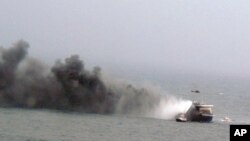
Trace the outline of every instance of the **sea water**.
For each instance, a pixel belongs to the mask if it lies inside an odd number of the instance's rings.
[[[113,115],[80,114],[74,113],[62,113],[53,111],[43,110],[8,109],[0,109],[0,137],[1,141],[129,141],[161,141],[165,140],[174,141],[172,140],[181,141],[198,141],[202,140],[204,141],[217,140],[224,141],[229,140],[229,125],[224,123],[215,122],[210,124],[206,123],[180,123],[170,120],[164,120],[148,118]]]
[[[169,78],[156,81],[171,94],[175,96],[194,101],[200,101],[215,105],[213,109],[215,116],[212,123],[203,123],[195,122],[179,123],[174,120],[168,120],[153,118],[149,118],[114,114],[108,115],[73,113],[72,112],[68,113],[58,111],[38,109],[0,108],[0,140],[3,141],[163,141],[167,140],[172,141],[209,141],[214,140],[225,141],[229,141],[229,124],[250,124],[250,93],[249,81],[245,79],[215,79]],[[232,119],[231,123],[221,121],[224,117],[228,117]],[[199,89],[201,93],[192,93],[191,89]]]

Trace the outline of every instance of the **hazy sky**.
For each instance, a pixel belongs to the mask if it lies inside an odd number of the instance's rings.
[[[99,65],[104,68],[132,68],[138,70],[163,71],[172,70],[205,74],[208,73],[214,73],[234,75],[250,75],[250,0],[0,0],[0,45],[5,47],[22,38],[31,44],[30,54],[40,58],[46,62],[53,62],[58,58],[64,58],[72,54],[79,54],[86,63],[92,65]]]

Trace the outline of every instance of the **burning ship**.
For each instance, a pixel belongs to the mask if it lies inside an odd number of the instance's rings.
[[[213,105],[203,104],[197,102],[193,102],[191,106],[189,108],[186,113],[182,113],[178,115],[177,114],[176,121],[179,122],[193,121],[204,122],[211,122],[213,118],[213,116],[214,116],[212,111]]]

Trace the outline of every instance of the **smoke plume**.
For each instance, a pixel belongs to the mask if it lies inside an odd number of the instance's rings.
[[[93,113],[116,113],[167,119],[171,119],[177,114],[186,110],[190,101],[186,101],[174,98],[174,97],[165,95],[162,90],[156,90],[150,86],[142,87],[136,87],[130,84],[125,83],[106,81],[102,76],[100,67],[96,67],[91,71],[86,70],[83,62],[78,55],[73,55],[67,58],[63,61],[59,60],[55,62],[54,66],[47,71],[47,69],[42,63],[35,59],[27,56],[27,51],[30,45],[26,42],[22,40],[17,42],[8,48],[0,48],[0,107],[40,108]]]

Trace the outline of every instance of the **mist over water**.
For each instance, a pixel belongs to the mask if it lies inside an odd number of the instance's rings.
[[[169,95],[163,90],[152,85],[142,86],[134,86],[125,82],[120,82],[112,78],[112,82],[102,76],[100,67],[96,67],[91,71],[85,69],[83,61],[79,57],[78,55],[73,55],[67,58],[63,61],[57,60],[52,68],[49,69],[38,60],[27,56],[28,52],[29,44],[21,39],[8,48],[1,48],[0,75],[0,106],[5,107],[39,108],[53,109],[93,113],[101,113],[110,114],[114,113],[148,117],[167,119],[173,119],[178,113],[185,112],[190,105],[191,101],[182,100]]]

